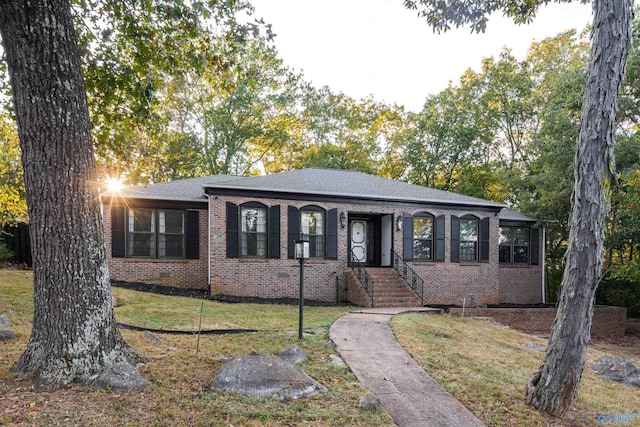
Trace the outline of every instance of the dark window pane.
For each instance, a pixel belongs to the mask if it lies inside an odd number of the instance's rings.
[[[528,246],[529,242],[529,229],[527,228],[514,228],[513,231],[513,237],[514,235],[513,241],[514,245],[523,246]]]
[[[155,257],[155,218],[154,211],[150,209],[130,209],[129,212],[127,234],[127,256],[134,257]]]
[[[134,257],[155,257],[155,241],[153,233],[128,233],[128,255]]]
[[[184,234],[184,212],[178,211],[159,211],[159,233]]]
[[[414,217],[414,224],[413,229],[414,239],[431,240],[433,236],[433,222],[432,218],[428,218]]]
[[[511,227],[500,227],[499,232],[499,244],[502,245],[510,244],[511,242],[511,231],[512,231]]]
[[[514,246],[514,257],[513,262],[519,264],[528,264],[529,260],[529,254],[528,247],[526,246]]]
[[[324,258],[325,254],[324,241],[324,212],[312,211],[301,211],[301,233],[304,234],[309,241],[309,257],[314,258]]]
[[[184,257],[184,239],[182,234],[161,234],[159,237],[159,247],[158,249],[159,257]]]
[[[242,218],[241,255],[248,257],[266,257],[267,240],[266,237],[266,226],[267,210],[262,208],[242,208],[241,214]]]
[[[477,261],[477,242],[471,241],[460,241],[460,261],[473,262]]]
[[[511,263],[511,246],[509,245],[500,245],[499,248],[499,262],[502,263]]]
[[[147,209],[130,209],[129,214],[129,232],[154,232],[154,219],[153,210]]]
[[[478,240],[478,220],[464,220],[460,219],[460,241],[474,241],[474,242]]]
[[[415,259],[428,260],[432,260],[432,240],[418,239],[413,239],[413,258]]]

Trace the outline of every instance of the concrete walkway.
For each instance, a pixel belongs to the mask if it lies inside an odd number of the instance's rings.
[[[462,426],[469,427],[485,425],[431,378],[403,349],[396,340],[391,329],[390,320],[394,315],[408,311],[434,312],[439,310],[427,308],[381,308],[379,309],[367,309],[350,313],[337,320],[330,329],[330,337],[336,345],[341,356],[350,367],[360,382],[366,386],[381,402],[385,409],[399,426]]]

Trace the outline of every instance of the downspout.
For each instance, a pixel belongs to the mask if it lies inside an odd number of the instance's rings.
[[[209,195],[205,192],[203,192],[204,196],[208,199],[207,220],[207,233],[206,231],[207,239],[208,250],[207,257],[207,263],[208,277],[207,286],[208,296],[211,297],[211,199]]]
[[[542,250],[542,272],[541,276],[542,278],[541,282],[542,298],[542,303],[546,305],[546,294],[545,290],[546,270],[545,260],[546,238],[546,229],[545,224],[542,224],[542,246],[541,244]]]

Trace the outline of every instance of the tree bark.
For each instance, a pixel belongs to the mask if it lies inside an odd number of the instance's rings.
[[[71,382],[84,382],[92,380],[109,364],[127,360],[133,363],[137,356],[123,340],[116,327],[105,250],[90,123],[80,57],[68,0],[1,0],[0,5],[0,31],[7,61],[19,133],[31,228],[31,246],[33,250],[34,292],[34,313],[32,333],[26,350],[14,367],[15,371],[34,377],[39,386],[51,387]]]
[[[543,366],[532,377],[527,387],[527,402],[538,409],[555,416],[563,416],[570,408],[576,397],[584,365],[587,345],[590,339],[590,330],[596,289],[601,277],[604,260],[604,245],[605,221],[610,209],[610,184],[615,173],[613,150],[615,142],[615,127],[619,90],[625,71],[628,52],[631,41],[631,22],[633,14],[633,0],[593,0],[593,26],[591,56],[581,116],[581,124],[576,154],[574,191],[572,197],[572,206],[569,239],[559,304]]]

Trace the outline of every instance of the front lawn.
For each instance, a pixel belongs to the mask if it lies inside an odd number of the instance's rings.
[[[199,353],[196,357],[197,335],[156,334],[164,341],[158,344],[145,339],[142,332],[123,330],[122,334],[129,343],[144,356],[144,363],[139,370],[152,385],[142,393],[105,392],[86,385],[71,385],[52,392],[34,390],[31,381],[17,381],[10,370],[26,346],[30,332],[32,316],[32,278],[29,271],[0,270],[0,312],[9,315],[18,338],[0,345],[0,425],[43,425],[224,426],[291,426],[300,424],[323,426],[388,426],[394,424],[385,412],[358,409],[359,399],[369,393],[346,368],[333,366],[328,356],[336,351],[327,336],[330,324],[349,309],[343,307],[335,308],[305,307],[305,337],[301,344],[297,337],[298,306],[242,304],[228,304],[204,301],[203,329],[228,328],[260,329],[264,332],[235,335],[204,335],[200,337]],[[276,354],[292,344],[298,344],[307,352],[309,359],[303,366],[304,371],[328,388],[328,392],[311,398],[289,401],[251,399],[238,394],[226,393],[210,388],[212,379],[227,359],[254,351],[264,354]],[[202,300],[156,295],[118,288],[113,288],[120,306],[116,310],[117,321],[156,328],[197,330]]]
[[[631,387],[619,385],[603,379],[595,374],[590,367],[605,352],[590,347],[576,406],[565,421],[546,417],[525,404],[525,388],[531,374],[543,364],[544,353],[525,348],[524,344],[533,342],[546,347],[547,340],[511,330],[501,328],[486,321],[467,318],[413,314],[397,315],[392,322],[393,330],[398,340],[407,352],[436,380],[485,423],[491,426],[541,426],[545,425],[580,426],[601,426],[600,415],[606,413],[616,416],[640,413],[640,391]],[[610,347],[605,354],[629,356],[629,348]],[[640,415],[629,423],[619,425],[640,425]],[[640,363],[640,354],[635,354],[636,361]]]

